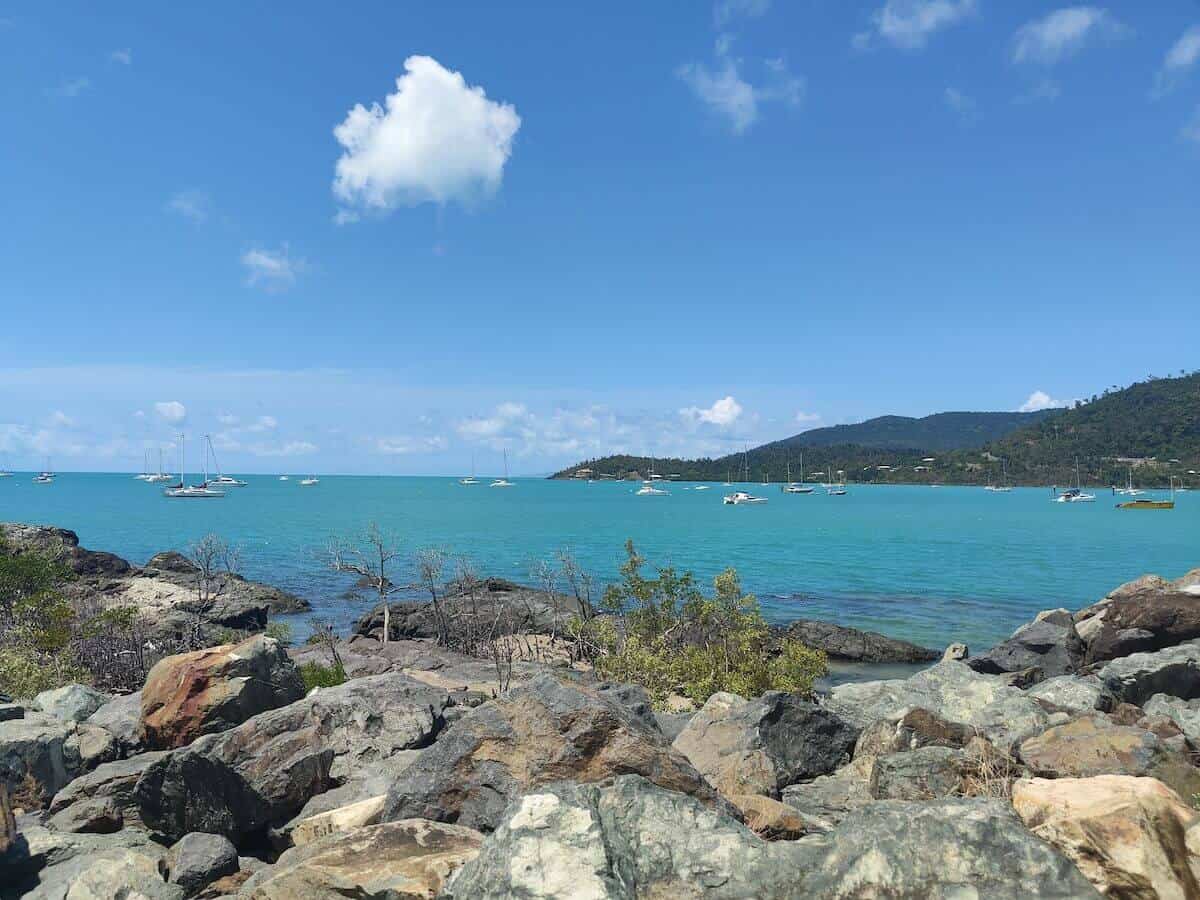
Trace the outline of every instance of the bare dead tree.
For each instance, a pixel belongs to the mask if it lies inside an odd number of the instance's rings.
[[[459,649],[469,655],[477,655],[483,637],[482,632],[483,624],[480,618],[478,602],[478,596],[481,584],[473,563],[468,556],[460,555],[455,560],[455,579],[458,610],[449,609],[448,614],[456,619],[458,623],[455,632]]]
[[[594,611],[592,600],[595,585],[592,576],[583,570],[569,547],[564,547],[555,552],[561,574],[568,588],[575,598],[580,619],[585,622],[592,618]]]
[[[430,547],[419,550],[415,555],[415,562],[421,584],[430,593],[438,634],[438,643],[444,646],[449,644],[449,624],[438,592],[444,577],[447,554],[443,549]]]
[[[560,596],[556,590],[559,573],[554,564],[548,560],[538,560],[533,567],[532,576],[545,595],[546,600],[552,611],[552,618],[550,638],[552,644],[557,640],[560,621],[562,613]]]
[[[390,609],[388,601],[389,596],[399,590],[400,586],[393,584],[388,575],[389,569],[400,554],[400,541],[397,536],[380,528],[373,520],[355,541],[334,537],[329,540],[325,556],[327,563],[334,571],[358,575],[361,583],[375,591],[383,608],[384,625],[382,642],[387,643],[390,639]]]
[[[218,535],[210,533],[189,546],[185,555],[193,567],[194,584],[196,599],[191,606],[192,620],[188,642],[194,647],[200,647],[204,644],[202,628],[209,615],[234,578],[239,566],[239,551]]]

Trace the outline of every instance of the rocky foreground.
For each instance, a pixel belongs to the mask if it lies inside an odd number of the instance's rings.
[[[78,684],[42,694],[32,704],[0,704],[0,778],[11,796],[11,816],[0,815],[0,897],[503,898],[857,898],[1200,897],[1200,768],[1200,569],[1177,581],[1143,577],[1080,612],[1048,611],[984,654],[972,657],[963,648],[908,679],[840,685],[814,701],[776,692],[752,698],[717,693],[696,713],[656,713],[640,686],[602,683],[587,673],[533,662],[518,663],[505,693],[489,663],[440,648],[423,636],[418,610],[392,626],[418,636],[381,644],[370,616],[339,650],[350,681],[305,693],[296,665],[320,659],[318,647],[287,649],[268,636],[162,659],[138,694],[113,698]]]

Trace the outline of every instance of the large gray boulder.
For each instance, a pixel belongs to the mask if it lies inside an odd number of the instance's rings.
[[[147,885],[144,889],[135,884],[131,887],[142,890],[148,898],[157,898],[158,886],[164,884],[166,849],[153,842],[143,830],[126,830],[111,834],[64,833],[24,821],[20,827],[24,844],[22,860],[11,861],[0,879],[0,896],[7,896],[3,891],[16,888],[15,895],[27,900],[62,900],[66,897],[137,897],[127,883],[122,894],[120,879],[113,885],[109,866],[115,862],[117,869],[143,880]],[[98,871],[110,882],[108,892],[86,893],[96,882],[83,879],[93,867],[102,863]],[[162,897],[179,898],[183,892],[173,888]],[[78,893],[67,895],[75,884],[81,884]],[[129,861],[130,854],[146,859]]]
[[[498,825],[509,801],[544,784],[558,780],[597,781],[624,773],[638,773],[661,785],[719,803],[715,793],[682,754],[670,747],[659,730],[621,703],[592,688],[544,674],[492,701],[472,710],[456,722],[401,775],[389,792],[383,819],[426,818],[489,831]]]
[[[171,847],[168,862],[170,873],[169,882],[180,886],[188,896],[193,895],[215,880],[238,871],[238,854],[232,843],[222,835],[194,832],[184,836]]]
[[[87,724],[102,728],[114,736],[122,752],[128,754],[141,748],[140,729],[141,703],[142,691],[132,693],[115,697],[102,705],[86,719]]]
[[[77,726],[43,713],[27,712],[23,718],[0,722],[0,781],[6,785],[16,805],[30,804],[40,809],[54,794],[80,774],[82,767],[76,735]]]
[[[871,796],[878,800],[927,800],[951,797],[961,792],[966,757],[963,750],[949,747],[931,745],[878,758],[874,761],[871,771],[869,789]]]
[[[1048,725],[1049,715],[1043,707],[1021,690],[1005,684],[1000,677],[976,673],[963,662],[944,661],[907,679],[844,684],[834,687],[824,705],[845,720],[861,729],[881,720],[891,720],[905,710],[919,708],[928,710],[944,720],[970,726],[1002,750],[1008,750],[1025,738]]]
[[[1197,572],[1193,571],[1172,583],[1156,576],[1145,576],[1118,588],[1098,603],[1077,612],[1074,617],[1078,632],[1087,644],[1086,663],[1095,664],[1140,652],[1152,652],[1200,638],[1200,592],[1196,586]]]
[[[874,799],[871,794],[869,779],[855,766],[847,766],[830,775],[819,777],[811,781],[788,786],[782,792],[781,798],[783,802],[807,817],[835,826],[854,811],[872,803]]]
[[[855,898],[975,898],[990,900],[1026,900],[1033,897],[1078,900],[1100,896],[1071,861],[1027,830],[1007,803],[981,799],[947,799],[931,802],[881,801],[849,815],[833,833],[811,840],[823,842],[826,850],[813,864],[793,874],[798,883],[795,896],[818,900],[849,900]]]
[[[334,769],[349,772],[359,764],[385,758],[396,752],[428,745],[443,725],[442,713],[448,701],[447,693],[395,673],[354,680],[335,688],[320,689],[291,705],[261,713],[234,729],[202,737],[185,747],[173,750],[152,764],[139,780],[134,792],[145,825],[174,840],[193,830],[224,835],[237,843],[264,834],[268,828],[288,822],[312,797],[337,785]]]
[[[112,698],[108,695],[83,684],[72,683],[59,688],[40,692],[34,699],[34,705],[43,712],[61,720],[71,722],[80,722],[86,719]]]
[[[1060,710],[1075,715],[1089,714],[1098,711],[1110,711],[1116,706],[1117,700],[1104,686],[1100,679],[1094,675],[1081,676],[1063,675],[1047,679],[1028,689],[1026,693],[1052,710]]]
[[[602,784],[583,785],[571,783],[548,785],[515,799],[505,811],[495,832],[485,839],[476,859],[466,863],[452,880],[446,896],[459,900],[579,898],[626,900],[655,897],[708,898],[800,898],[799,875],[811,867],[819,853],[800,842],[765,842],[738,821],[684,794],[666,790],[638,776],[626,775]]]
[[[166,751],[156,751],[106,763],[72,781],[55,794],[49,806],[50,824],[59,831],[79,831],[81,824],[87,822],[97,802],[107,801],[116,812],[122,825],[117,827],[135,827],[141,825],[137,803],[134,797],[134,788],[145,770],[162,757]]]
[[[1085,647],[1077,632],[1070,612],[1065,609],[1056,609],[1040,613],[1034,622],[1022,626],[1009,638],[982,654],[968,659],[966,664],[976,671],[987,674],[1013,673],[1033,668],[1039,669],[1044,676],[1051,677],[1074,673],[1084,661]]]
[[[1133,653],[1108,663],[1099,670],[1098,675],[1105,688],[1125,702],[1141,705],[1154,695],[1160,693],[1186,700],[1200,698],[1200,644],[1189,643],[1153,652]]]
[[[1154,694],[1143,706],[1147,716],[1155,716],[1169,719],[1175,723],[1189,740],[1196,744],[1200,744],[1200,699],[1184,700],[1165,694]]]
[[[859,731],[834,713],[792,694],[769,692],[750,701],[731,693],[714,693],[674,741],[672,747],[684,754],[703,776],[726,797],[752,793],[778,799],[780,790],[788,785],[832,772],[853,747]]]

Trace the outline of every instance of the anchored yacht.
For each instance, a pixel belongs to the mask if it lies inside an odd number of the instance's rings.
[[[756,496],[744,491],[737,491],[729,495],[724,496],[723,503],[729,505],[761,504],[768,502],[768,498]]]

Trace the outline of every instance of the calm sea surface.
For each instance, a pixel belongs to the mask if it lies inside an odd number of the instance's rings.
[[[408,550],[435,545],[470,557],[478,572],[529,581],[535,563],[568,546],[601,584],[614,579],[627,537],[653,562],[692,570],[706,581],[726,566],[734,566],[771,619],[821,618],[875,630],[938,647],[958,639],[980,648],[998,641],[1042,608],[1076,608],[1102,597],[1112,587],[1150,571],[1174,578],[1200,564],[1200,492],[1180,494],[1174,511],[1117,511],[1110,493],[1099,490],[1094,504],[1054,504],[1045,489],[1017,489],[1006,495],[958,487],[851,486],[848,496],[781,495],[778,485],[748,487],[771,500],[758,506],[725,506],[720,499],[730,488],[668,484],[669,496],[634,496],[634,485],[516,479],[514,488],[462,487],[453,478],[323,477],[315,488],[269,476],[244,476],[249,483],[219,500],[167,500],[159,487],[114,474],[62,474],[52,486],[34,486],[28,473],[0,480],[0,520],[51,524],[75,530],[86,547],[112,551],[140,564],[160,550],[179,548],[212,531],[240,547],[243,575],[282,586],[310,600],[317,615],[348,623],[368,602],[349,592],[346,578],[323,570],[314,553],[334,534],[353,532],[373,519],[400,534]]]

